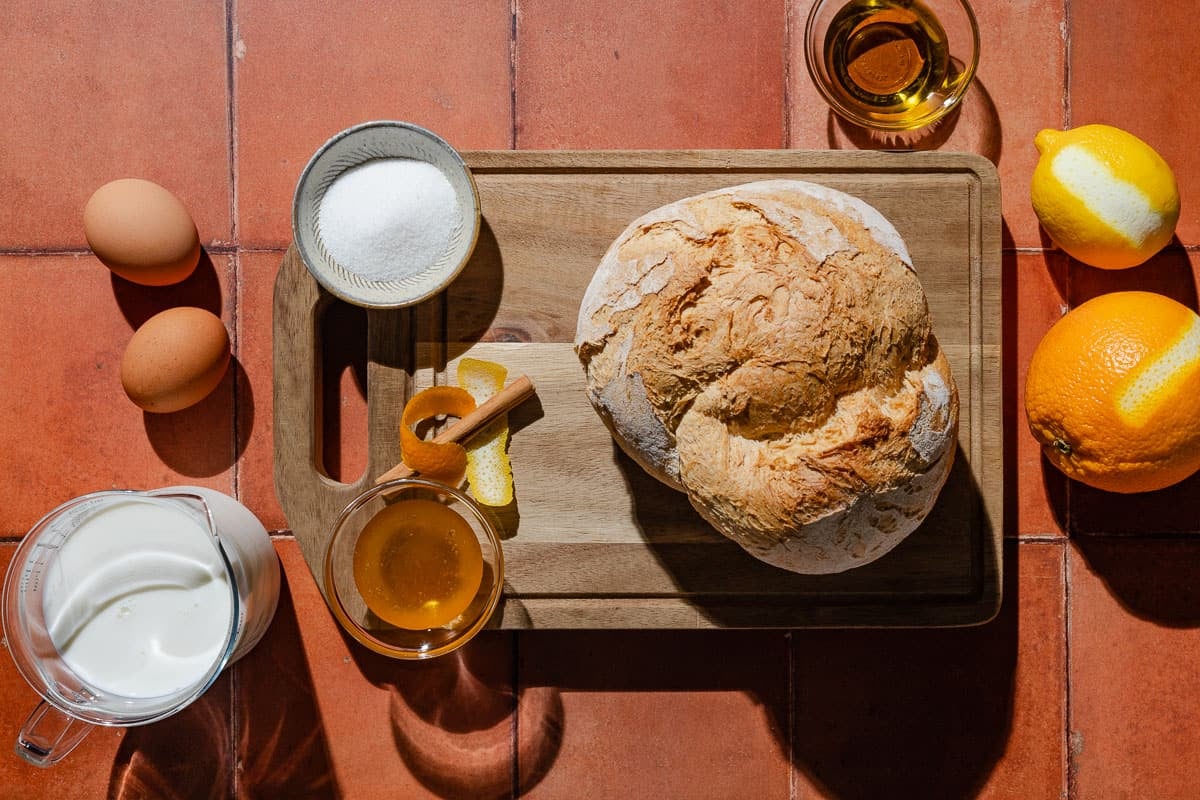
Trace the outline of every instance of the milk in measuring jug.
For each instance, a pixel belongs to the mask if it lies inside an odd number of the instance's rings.
[[[195,685],[205,677],[229,644],[232,625],[233,597],[226,570],[211,535],[196,517],[171,504],[131,499],[111,503],[87,517],[63,544],[59,557],[45,577],[43,607],[49,633],[64,662],[84,680],[105,691],[125,697],[142,698],[168,695]]]

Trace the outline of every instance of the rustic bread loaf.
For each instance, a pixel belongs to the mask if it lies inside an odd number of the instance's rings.
[[[584,367],[590,400],[624,451],[656,478],[684,492],[713,527],[765,562],[801,573],[835,573],[876,560],[903,540],[927,516],[950,470],[957,437],[958,397],[949,366],[933,334],[925,296],[901,237],[881,214],[859,198],[802,181],[772,180],[707,192],[657,209],[634,221],[608,249],[583,297],[574,346]]]

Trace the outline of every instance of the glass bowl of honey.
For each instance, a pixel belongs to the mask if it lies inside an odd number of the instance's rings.
[[[486,626],[497,606],[503,586],[504,565],[503,552],[497,531],[475,501],[457,489],[428,480],[409,478],[385,482],[362,493],[347,506],[333,526],[326,552],[323,579],[327,600],[337,620],[354,639],[374,651],[397,659],[426,660],[457,650]]]
[[[931,126],[955,108],[973,81],[979,58],[979,31],[973,10],[966,0],[818,0],[810,10],[805,29],[805,60],[813,82],[833,111],[856,126],[883,131],[912,131]]]

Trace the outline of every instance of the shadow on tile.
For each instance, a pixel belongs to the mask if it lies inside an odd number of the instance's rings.
[[[254,409],[251,384],[239,360],[234,357],[223,380],[212,393],[195,405],[170,414],[143,413],[143,422],[148,439],[155,452],[166,465],[182,475],[193,477],[209,477],[226,471],[236,462],[250,440],[254,425]],[[241,412],[237,421],[237,431],[235,436],[233,416],[233,394],[235,383],[245,402],[238,403]]]
[[[123,315],[134,331],[152,316],[173,307],[190,306],[204,308],[220,318],[223,307],[221,283],[209,253],[202,248],[199,262],[193,274],[180,283],[158,287],[136,284],[112,274],[111,283],[113,294]]]
[[[1042,249],[1045,253],[1045,257],[1048,263],[1052,260],[1056,263],[1055,268],[1050,270],[1050,276],[1053,282],[1059,298],[1065,306],[1071,303],[1071,282],[1072,272],[1071,266],[1072,261],[1069,256],[1055,245],[1044,229],[1039,226],[1038,231]],[[1005,247],[1016,247],[1015,242],[1005,239]]]
[[[518,734],[519,797],[532,792],[544,777],[546,797],[569,796],[590,785],[595,796],[676,796],[681,790],[695,797],[733,796],[774,797],[787,793],[788,668],[787,637],[783,630],[531,630],[518,633],[519,675],[521,713]],[[527,761],[538,737],[554,744],[555,750],[543,750],[536,768]]]
[[[320,319],[320,368],[321,449],[322,467],[326,475],[336,481],[351,483],[359,478],[367,466],[365,444],[368,440],[367,420],[367,360],[368,318],[366,309],[335,299],[326,308]],[[361,452],[343,452],[343,442],[363,441]]]
[[[1182,246],[1176,236],[1169,245],[1142,265],[1122,270],[1107,270],[1090,267],[1074,259],[1070,259],[1070,303],[1073,308],[1092,298],[1111,292],[1134,290],[1156,292],[1172,298],[1194,310],[1200,311],[1196,278],[1188,253]]]
[[[828,112],[827,137],[830,149],[891,150],[937,150],[949,144],[952,150],[974,152],[982,155],[994,164],[999,164],[1002,148],[1001,123],[993,100],[981,81],[977,79],[957,107],[940,120],[929,127],[910,132],[891,132],[875,131],[858,126],[845,120],[831,110]]]
[[[287,576],[284,570],[277,613],[265,637],[248,655],[235,665],[237,722],[238,797],[271,797],[337,798],[341,796],[333,768],[324,727],[315,696],[313,681],[301,639],[300,628]]]
[[[1070,497],[1071,535],[1082,539],[1091,534],[1104,534],[1142,536],[1160,534],[1200,534],[1200,473],[1175,485],[1158,491],[1132,494],[1119,494],[1095,489],[1071,480]],[[1043,469],[1047,471],[1057,470],[1046,462]]]
[[[1084,537],[1072,538],[1072,544],[1083,557],[1092,571],[1102,579],[1111,595],[1131,613],[1141,618],[1169,627],[1190,628],[1200,627],[1200,539],[1168,538]]]
[[[1011,233],[1007,223],[1002,222],[1001,316],[1001,365],[1003,476],[1005,489],[1003,499],[1004,537],[1011,537],[1019,534],[1019,506],[1017,484],[1020,477],[1018,471],[1016,426],[1023,416],[1017,406],[1017,365],[1018,307],[1018,273],[1017,254],[1009,249],[1012,245]]]
[[[796,632],[793,639],[795,728],[792,745],[793,764],[830,797],[849,800],[895,797],[974,798],[1005,751],[1012,727],[1018,628],[1018,561],[1020,549],[1012,540],[1005,547],[1004,601],[1000,614],[989,624],[973,628]]]
[[[162,721],[146,726],[128,729],[115,758],[111,771],[108,797],[114,800],[143,800],[147,798],[227,798],[233,796],[234,753],[231,744],[230,695],[230,678],[227,672],[200,698],[182,711]]]
[[[1004,535],[1009,538],[1021,534],[1021,480],[1036,480],[1036,476],[1021,473],[1018,462],[1019,444],[1018,433],[1027,425],[1025,413],[1019,398],[1023,396],[1023,388],[1019,384],[1018,362],[1022,356],[1018,351],[1020,317],[1018,253],[1011,249],[1014,245],[1007,223],[1002,223],[1003,256],[1002,261],[1002,298],[1001,369],[1004,466]],[[1041,478],[1046,503],[1059,532],[1068,531],[1069,480],[1041,456]],[[1048,261],[1049,273],[1062,299],[1067,296],[1066,269],[1061,258]]]
[[[1074,493],[1079,484],[1071,480],[1051,463],[1043,453],[1039,460],[1041,479],[1045,494],[1059,531],[1065,532],[1070,529],[1075,498]],[[1020,410],[1016,424],[1026,425],[1024,411]]]
[[[486,630],[457,652],[427,662],[403,662],[372,653],[342,634],[359,669],[374,685],[386,688],[389,694],[389,713],[396,750],[413,776],[434,794],[446,799],[510,797],[512,792],[517,704],[512,685],[512,633]],[[529,754],[534,763],[540,759],[541,748]]]

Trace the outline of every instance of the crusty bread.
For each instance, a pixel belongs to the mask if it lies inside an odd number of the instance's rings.
[[[797,573],[833,573],[871,562],[898,545],[929,513],[951,468],[957,435],[958,397],[949,366],[932,332],[925,296],[900,235],[877,210],[850,195],[802,181],[773,180],[720,189],[659,208],[636,220],[610,245],[581,304],[574,347],[585,369],[590,400],[624,451],[656,478],[687,493],[694,507],[718,530],[762,560]]]

